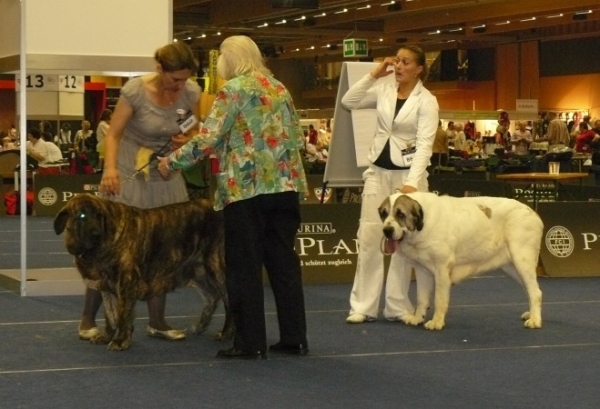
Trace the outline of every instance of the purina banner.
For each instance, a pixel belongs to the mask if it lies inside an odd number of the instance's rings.
[[[546,274],[551,277],[573,277],[600,276],[600,220],[597,216],[600,212],[600,202],[539,202],[538,207],[538,212],[544,223],[544,234],[541,249],[541,258]]]
[[[97,193],[101,178],[101,174],[83,174],[81,175],[35,175],[34,180],[34,214],[37,216],[49,216],[54,217],[71,198],[78,194],[85,193]]]
[[[302,266],[303,278],[304,283],[351,283],[354,278],[358,249],[357,233],[360,213],[360,204],[308,204],[301,206],[302,222],[296,238],[296,249]]]

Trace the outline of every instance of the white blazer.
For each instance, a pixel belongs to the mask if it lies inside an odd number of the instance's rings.
[[[372,163],[379,157],[388,139],[390,140],[391,161],[398,166],[404,166],[401,150],[416,146],[416,152],[413,158],[406,184],[415,187],[419,186],[419,182],[425,175],[426,169],[429,164],[439,119],[439,107],[436,98],[419,81],[411,93],[396,117],[394,115],[397,98],[397,84],[385,83],[373,86],[377,81],[369,73],[353,85],[343,97],[341,101],[342,105],[349,110],[360,109],[377,109],[377,124],[373,142],[369,151],[368,158]]]

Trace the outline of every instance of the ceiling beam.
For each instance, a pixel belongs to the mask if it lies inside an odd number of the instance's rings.
[[[466,5],[460,8],[448,10],[434,10],[406,15],[400,15],[386,18],[384,24],[384,31],[388,33],[436,27],[436,24],[444,24],[449,27],[471,21],[473,25],[485,23],[487,21],[508,19],[516,14],[521,15],[540,15],[541,11],[549,13],[557,13],[563,10],[572,10],[574,6],[579,9],[593,8],[598,6],[598,0],[512,0],[497,2],[490,4],[476,4]]]

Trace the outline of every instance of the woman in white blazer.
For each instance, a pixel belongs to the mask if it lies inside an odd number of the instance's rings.
[[[384,257],[379,247],[383,237],[381,221],[378,214],[378,208],[385,198],[398,190],[403,193],[428,190],[427,173],[426,169],[429,164],[438,123],[438,104],[436,98],[422,85],[428,74],[425,54],[418,46],[408,45],[398,49],[396,57],[388,57],[371,72],[354,84],[342,98],[342,105],[348,109],[377,109],[377,123],[373,142],[368,153],[370,165],[363,175],[364,186],[358,235],[359,249],[356,273],[350,299],[350,313],[345,322],[352,323],[363,323],[377,318],[384,281]],[[397,252],[391,258],[386,284],[383,316],[390,321],[403,321],[403,316],[414,314],[414,307],[407,296],[412,272]],[[394,74],[397,83],[377,83],[377,79]],[[433,279],[427,276],[417,276],[417,281]]]

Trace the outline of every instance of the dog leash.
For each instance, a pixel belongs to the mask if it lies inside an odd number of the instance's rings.
[[[166,152],[168,152],[164,149],[167,148],[171,142],[171,140],[168,140],[166,144],[162,146],[158,152],[154,153],[151,155],[149,160],[146,164],[139,168],[134,171],[131,175],[126,178],[129,180],[135,178],[141,171],[150,165],[157,160],[158,156],[159,156]]]

